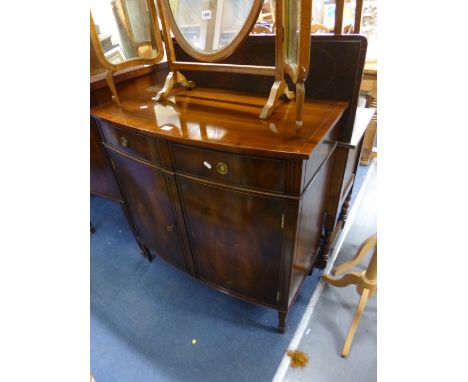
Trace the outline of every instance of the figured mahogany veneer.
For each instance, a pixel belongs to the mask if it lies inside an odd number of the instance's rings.
[[[348,106],[347,102],[318,100],[305,102],[303,128],[296,131],[294,102],[282,103],[268,120],[260,120],[257,115],[265,100],[262,95],[204,88],[176,89],[170,100],[154,104],[151,92],[139,92],[121,99],[122,109],[111,103],[94,107],[91,112],[99,127],[126,205],[136,228],[136,236],[151,256],[159,256],[178,268],[209,285],[239,298],[276,309],[279,314],[279,330],[284,331],[286,317],[315,261],[320,247],[325,214],[327,187],[331,170],[330,159],[336,147],[341,118]]]
[[[97,126],[94,120],[91,118],[90,125],[90,185],[91,193],[96,195],[103,196],[122,203],[122,198],[115,179],[106,154],[101,144],[101,140]]]
[[[170,146],[173,154],[175,171],[205,178],[224,183],[285,193],[286,189],[286,176],[287,164],[286,160],[280,160],[226,153],[226,152],[198,148],[172,143]]]
[[[171,187],[175,189],[175,183],[167,184],[172,180],[157,168],[129,157],[113,150],[109,150],[110,157],[116,171],[120,187],[123,192],[126,203],[137,229],[139,239],[149,252],[151,257],[156,253],[173,265],[183,270],[187,270],[186,264],[177,226],[177,218],[171,204]]]

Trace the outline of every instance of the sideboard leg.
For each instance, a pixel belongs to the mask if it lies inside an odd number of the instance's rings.
[[[279,333],[284,333],[286,328],[286,324],[287,312],[278,311],[278,317],[279,321],[277,329]]]
[[[141,241],[138,234],[135,224],[126,204],[124,203],[120,203],[123,212],[126,218],[132,232],[139,247],[140,251],[140,255],[146,258],[151,262],[153,259],[153,257],[149,250]]]
[[[149,250],[141,241],[139,237],[135,233],[135,239],[139,247],[140,251],[140,255],[146,258],[151,262],[153,260],[153,256],[151,254]]]
[[[140,248],[140,253],[143,257],[147,258],[150,263],[154,258],[152,254],[150,252],[148,248],[141,243],[139,239],[137,239],[137,242]]]

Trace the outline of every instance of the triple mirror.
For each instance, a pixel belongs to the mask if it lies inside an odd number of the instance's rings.
[[[275,66],[263,66],[223,64],[217,62],[231,55],[248,36],[255,25],[263,5],[263,0],[156,0],[164,39],[169,70],[164,86],[153,99],[158,101],[169,96],[174,85],[178,83],[188,87],[196,86],[193,82],[187,80],[181,71],[199,71],[253,74],[273,77],[272,86],[268,100],[260,113],[260,118],[267,118],[272,112],[279,97],[283,95],[289,99],[297,98],[297,123],[301,126],[304,97],[304,84],[309,66],[310,42],[311,0],[271,0],[276,28],[275,39]],[[138,64],[159,62],[164,55],[153,0],[91,0],[91,35],[102,64],[111,71]],[[199,62],[183,62],[176,59],[172,40],[173,36],[183,50]],[[285,79],[287,73],[296,87],[296,94],[288,89]]]

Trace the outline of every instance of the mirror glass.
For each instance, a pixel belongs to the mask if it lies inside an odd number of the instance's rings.
[[[254,5],[255,0],[168,0],[176,24],[180,32],[186,41],[197,51],[208,54],[219,50],[232,42],[242,29]]]
[[[150,12],[148,7],[147,0],[91,0],[90,3],[91,12],[102,49],[107,61],[112,64],[118,64],[133,59],[152,59],[156,57],[158,53],[157,43],[155,41]]]
[[[300,9],[300,0],[285,0],[283,4],[284,4],[285,8],[284,14],[285,20],[285,24],[288,28],[285,28],[285,35],[286,63],[293,65],[298,65],[298,47],[299,43],[300,23],[300,16],[301,18]]]

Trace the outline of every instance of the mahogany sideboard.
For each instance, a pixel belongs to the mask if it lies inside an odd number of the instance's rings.
[[[175,90],[173,100],[154,105],[151,92],[140,92],[121,101],[122,109],[111,103],[94,107],[91,112],[98,125],[124,199],[147,257],[159,256],[183,271],[218,289],[249,301],[276,309],[279,313],[279,330],[284,332],[286,316],[313,264],[319,250],[331,156],[337,144],[338,122],[349,104],[337,101],[318,101],[306,103],[304,125],[300,131],[295,131],[295,103],[285,103],[265,122],[257,117],[265,98],[251,94],[197,88]]]
[[[287,313],[292,306],[303,282],[314,266],[324,266],[327,260],[325,250],[330,248],[330,240],[341,227],[343,203],[351,191],[356,164],[356,154],[346,142],[351,142],[360,81],[365,54],[365,39],[360,36],[313,36],[310,80],[306,84],[309,101],[305,105],[304,125],[300,131],[295,130],[295,102],[282,104],[266,122],[257,118],[268,93],[257,95],[252,91],[262,92],[269,86],[264,78],[212,75],[186,74],[200,86],[192,90],[176,89],[172,99],[156,104],[150,99],[162,85],[162,80],[167,72],[163,65],[157,70],[148,68],[146,74],[122,80],[119,91],[124,107],[120,109],[110,102],[109,95],[97,95],[92,114],[112,167],[131,227],[145,256],[150,259],[159,256],[183,271],[213,287],[237,297],[278,310],[280,332],[284,331]],[[244,46],[244,53],[235,54],[229,60],[254,61],[258,65],[271,59],[272,36],[251,36]],[[206,85],[221,88],[217,90],[209,89]]]

